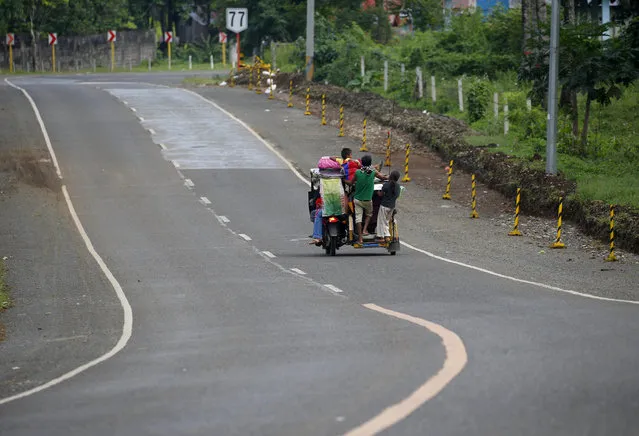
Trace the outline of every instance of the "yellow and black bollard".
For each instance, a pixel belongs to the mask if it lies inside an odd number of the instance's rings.
[[[445,192],[442,197],[442,199],[447,200],[451,200],[450,190],[453,171],[453,166],[454,162],[452,159],[449,164],[447,178],[447,183]]]
[[[252,65],[249,69],[248,80],[249,78],[248,86],[248,90],[251,91],[253,90],[253,82],[254,68]]]
[[[517,188],[516,201],[516,205],[514,222],[514,226],[512,231],[507,234],[510,236],[520,236],[523,234],[518,230],[519,222],[520,208],[521,188]]]
[[[561,196],[559,200],[558,214],[557,233],[556,238],[554,243],[550,245],[550,248],[565,248],[565,244],[561,241],[562,227],[563,205],[563,199]]]
[[[410,148],[410,144],[406,144],[405,164],[405,174],[402,180],[402,182],[410,182],[411,180],[409,176],[409,164]]]
[[[609,234],[610,239],[609,254],[605,260],[609,262],[613,262],[618,260],[614,252],[614,205],[610,205],[610,221]]]
[[[287,108],[288,107],[290,108],[293,107],[293,82],[291,79],[289,82],[289,96]]]
[[[258,65],[257,70],[256,88],[255,90],[256,94],[262,94],[261,83],[261,70]]]
[[[231,69],[230,77],[230,81],[229,85],[230,87],[234,87],[235,85],[235,73],[233,69]]]
[[[344,129],[344,106],[342,105],[340,106],[339,115],[339,132],[338,137],[343,137],[345,136]]]
[[[310,87],[307,88],[306,97],[306,106],[304,115],[308,115],[306,116],[312,115],[312,114],[310,110]]]
[[[269,94],[268,99],[270,100],[274,99],[274,86],[273,88],[274,82],[274,77],[270,68],[269,69]]]
[[[475,174],[472,174],[471,179],[471,206],[472,210],[471,213],[470,218],[479,218],[479,216],[476,209],[476,178]]]
[[[384,165],[387,167],[391,167],[391,131],[388,131],[387,134],[386,153],[386,157]]]
[[[321,125],[325,125],[327,124],[326,119],[326,105],[325,94],[322,94],[321,109]]]
[[[367,120],[368,119],[364,118],[362,126],[362,146],[361,144],[360,152],[368,152],[366,135],[367,124]]]

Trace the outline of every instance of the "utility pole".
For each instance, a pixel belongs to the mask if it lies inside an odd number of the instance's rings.
[[[314,55],[314,24],[315,0],[307,0],[307,18],[306,41],[306,64],[305,68],[306,78],[307,81],[312,81],[314,72],[314,65],[313,61]]]
[[[556,146],[557,136],[557,123],[558,103],[557,99],[558,83],[558,57],[560,22],[560,0],[552,0],[551,27],[550,50],[549,75],[548,104],[547,135],[546,158],[546,173],[554,175],[557,173],[557,150]]]

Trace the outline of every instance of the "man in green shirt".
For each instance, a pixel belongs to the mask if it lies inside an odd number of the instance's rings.
[[[362,168],[357,170],[351,180],[345,180],[345,183],[355,186],[354,200],[356,228],[358,235],[358,244],[363,244],[363,236],[369,234],[367,230],[373,213],[373,206],[372,201],[374,190],[374,183],[376,177],[383,180],[387,180],[387,176],[383,175],[372,166],[372,157],[369,155],[364,155],[361,160]],[[362,228],[362,221],[364,221],[364,225]],[[364,220],[364,213],[367,214]]]

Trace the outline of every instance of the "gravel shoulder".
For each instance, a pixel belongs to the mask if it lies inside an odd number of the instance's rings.
[[[114,292],[87,251],[70,217],[55,177],[38,124],[27,101],[21,93],[1,82],[0,90],[0,258],[5,258],[7,284],[11,293],[12,307],[0,314],[0,322],[5,332],[5,338],[0,343],[0,398],[24,391],[62,374],[104,353],[114,345],[120,334],[122,313]]]
[[[604,297],[639,300],[639,256],[619,250],[616,252],[620,262],[612,263],[604,262],[608,249],[607,245],[582,234],[574,226],[564,223],[562,240],[567,244],[564,250],[554,250],[549,248],[556,234],[556,221],[521,215],[520,229],[525,236],[511,237],[507,235],[513,224],[514,206],[502,195],[478,183],[477,190],[479,219],[470,220],[470,174],[455,171],[451,193],[453,201],[441,200],[446,184],[446,163],[432,152],[411,154],[410,171],[411,181],[399,207],[400,230],[403,240],[434,254],[506,275],[580,292]],[[337,138],[338,108],[329,106],[326,111],[328,126],[320,126],[320,105],[311,103],[312,116],[303,116],[304,102],[299,96],[294,96],[294,108],[286,108],[287,93],[279,92],[275,101],[240,87],[232,89],[224,87],[198,87],[193,90],[214,101],[250,125],[263,137],[277,148],[304,174],[317,163],[318,158],[323,155],[337,155],[342,146],[350,146],[358,157],[361,143],[363,113],[349,113],[345,114],[346,138]],[[378,161],[383,158],[387,129],[369,120],[367,124],[367,145]],[[403,145],[414,140],[410,135],[396,130],[393,134],[393,167],[403,171]],[[305,193],[300,193],[300,207],[304,207]],[[407,250],[403,254],[417,255]]]

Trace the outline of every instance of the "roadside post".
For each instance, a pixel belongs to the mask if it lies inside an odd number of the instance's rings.
[[[56,70],[55,46],[58,44],[57,37],[57,33],[49,33],[48,38],[48,42],[52,49],[52,70],[55,74]]]
[[[292,106],[293,108],[293,80],[289,80],[289,97],[287,107],[291,108]]]
[[[345,136],[344,127],[344,106],[340,104],[339,119],[339,132],[338,137],[343,137]]]
[[[310,87],[307,87],[306,96],[306,104],[305,111],[304,115],[309,116],[311,115],[310,106]]]
[[[219,41],[222,45],[222,63],[223,67],[226,67],[226,52],[227,34],[224,32],[219,32],[218,36],[219,40]]]
[[[387,133],[386,154],[385,164],[383,164],[387,167],[391,167],[391,133],[390,129]]]
[[[561,242],[562,226],[563,204],[563,199],[561,196],[559,200],[558,212],[557,233],[556,238],[554,243],[550,245],[550,248],[560,249],[565,247],[565,243]]]
[[[458,79],[458,101],[460,113],[464,111],[463,96],[463,83],[462,78]]]
[[[368,152],[367,143],[366,145],[367,140],[366,135],[367,124],[367,120],[368,119],[364,118],[362,126],[362,144],[360,150],[360,152]]]
[[[270,100],[274,99],[274,74],[273,74],[271,69],[269,67],[269,90],[270,90],[268,98]]]
[[[6,44],[8,45],[9,49],[9,69],[10,73],[14,73],[13,56],[13,48],[15,41],[15,34],[13,33],[7,33],[6,38]]]
[[[210,68],[212,71],[215,67],[214,62],[213,55],[210,55]]]
[[[452,177],[454,160],[450,160],[448,168],[447,177],[447,183],[445,192],[442,197],[442,199],[447,200],[451,200],[450,190],[451,186]]]
[[[470,217],[474,219],[479,218],[479,216],[476,210],[476,178],[475,174],[472,174],[471,179],[471,203],[472,211]]]
[[[165,32],[164,33],[164,39],[167,44],[168,50],[168,69],[171,70],[171,45],[173,37],[173,32],[171,31],[167,31]]]
[[[107,33],[107,39],[110,45],[111,55],[111,71],[112,73],[115,69],[115,43],[117,39],[117,32],[114,30],[109,30]]]
[[[323,125],[323,126],[327,124],[326,119],[326,105],[325,94],[322,94],[321,107],[321,125]]]
[[[248,8],[226,8],[226,28],[232,32],[236,33],[237,47],[237,67],[239,72],[241,66],[240,63],[241,56],[240,55],[241,51],[240,46],[240,33],[248,28]]]
[[[522,233],[518,230],[519,222],[520,208],[521,188],[517,188],[516,201],[516,206],[514,222],[514,226],[512,231],[507,234],[510,236],[522,236]]]
[[[615,216],[614,209],[614,205],[610,204],[610,220],[609,235],[610,241],[609,250],[609,254],[605,260],[608,262],[613,262],[618,260],[614,252],[614,214]]]
[[[405,168],[404,172],[405,172],[402,182],[410,182],[411,180],[409,176],[409,164],[410,148],[410,144],[406,144],[405,159]]]

